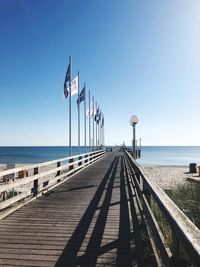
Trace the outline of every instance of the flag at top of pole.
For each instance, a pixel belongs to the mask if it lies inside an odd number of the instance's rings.
[[[70,78],[71,74],[71,65],[69,62],[68,66],[65,78],[64,85],[64,94],[65,98],[67,98],[69,94],[69,89],[68,91],[69,86],[67,86],[67,82],[69,82],[70,84],[71,76]]]
[[[72,95],[78,94],[78,85],[79,87],[78,83],[79,81],[78,76],[78,74],[73,81],[71,83],[71,96],[74,96]],[[69,94],[69,92],[70,88],[68,86],[67,90]]]
[[[101,129],[103,127],[104,123],[104,114],[102,112],[101,117],[101,123],[100,121]]]
[[[72,154],[71,143],[71,105],[72,85],[71,76],[72,78],[72,64],[71,55],[69,58],[69,62],[65,78],[64,85],[64,95],[66,99],[69,95],[69,156],[73,155]]]
[[[80,93],[80,95],[78,97],[77,101],[77,105],[81,105],[79,104],[83,101],[85,101],[85,85]]]
[[[78,88],[79,84],[78,86],[79,80],[77,75],[72,82],[71,80],[71,96],[76,95],[74,94],[78,94]],[[67,87],[67,82],[70,80],[65,79],[64,86],[64,95],[66,99],[69,95],[70,90],[70,86],[68,85]],[[68,76],[69,76],[67,72],[66,74],[66,79],[67,77]],[[68,67],[69,69],[69,66]],[[68,73],[68,70],[67,71]]]

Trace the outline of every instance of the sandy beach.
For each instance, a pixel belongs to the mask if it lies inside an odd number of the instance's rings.
[[[176,187],[179,185],[183,184],[188,183],[187,178],[198,177],[198,173],[194,174],[189,173],[189,167],[187,166],[164,165],[163,165],[142,165],[142,166],[147,172],[155,181],[157,184],[161,186],[164,190],[167,189],[171,189]],[[6,170],[7,166],[8,165],[4,164],[0,164],[0,171]],[[15,167],[18,167],[28,165],[26,164],[15,164]],[[43,168],[43,172],[45,168],[47,171],[49,168],[47,168],[49,167]],[[30,171],[29,175],[33,173]],[[47,177],[44,177],[44,181],[45,179]]]
[[[147,166],[144,165],[143,167],[150,175],[155,181],[158,184],[164,189],[172,189],[178,186],[179,185],[188,183],[187,178],[197,177],[198,176],[197,172],[196,174],[189,173],[189,167],[187,166],[180,166],[166,165],[168,166],[160,165],[151,165]]]
[[[24,163],[10,164],[6,164],[0,163],[0,171],[2,171],[8,169],[17,168],[18,167],[30,165],[31,164]]]

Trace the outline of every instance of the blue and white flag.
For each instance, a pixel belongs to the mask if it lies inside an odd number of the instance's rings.
[[[71,82],[71,96],[72,96],[78,93],[78,76],[74,77],[76,78]],[[67,90],[69,96],[69,94],[70,88],[68,85]]]
[[[85,101],[85,93],[86,89],[85,91],[85,85],[81,92],[79,98],[79,103],[82,103],[80,102]]]
[[[83,101],[85,101],[85,93],[86,89],[85,91],[85,86],[84,86],[78,97],[77,101],[77,105],[78,105]]]
[[[96,123],[99,124],[101,117],[101,113],[99,107],[98,107],[96,111],[95,118]]]
[[[66,99],[68,96],[68,92],[69,94],[68,87],[70,86],[67,86],[67,82],[70,82],[71,78],[70,76],[71,70],[71,66],[69,63],[67,70],[64,83],[64,95]]]

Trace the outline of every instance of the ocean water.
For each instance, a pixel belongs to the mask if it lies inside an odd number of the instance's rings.
[[[67,157],[69,156],[69,148],[64,146],[47,146],[31,147],[26,146],[28,147],[0,147],[0,164],[6,164],[10,163],[14,164],[25,163],[38,163],[52,160]],[[73,146],[72,149],[72,155],[81,154],[91,151],[92,151],[92,147],[80,147],[80,151],[77,146]]]
[[[138,159],[138,163],[146,165],[187,165],[192,162],[196,163],[200,165],[200,146],[143,146],[141,154],[141,159]],[[55,147],[0,147],[0,164],[4,164],[11,163],[15,164],[20,163],[37,163],[67,157],[69,153],[68,147],[62,146]],[[80,147],[80,153],[84,153],[92,151],[92,147]],[[78,147],[74,146],[72,149],[72,155],[79,154]]]
[[[200,166],[200,146],[143,146],[142,149],[141,155],[141,159],[138,159],[138,163],[146,165],[189,165],[189,163],[196,163]]]

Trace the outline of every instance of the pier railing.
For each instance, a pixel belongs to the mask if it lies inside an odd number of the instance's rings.
[[[200,266],[200,231],[189,219],[175,204],[157,184],[153,180],[137,162],[133,158],[125,149],[125,153],[129,167],[129,174],[132,180],[135,191],[134,195],[136,196],[138,204],[140,203],[142,212],[144,215],[144,219],[146,222],[147,228],[150,235],[156,253],[161,262],[160,266]]]
[[[73,156],[59,159],[42,163],[24,166],[2,171],[0,173],[0,219],[4,217],[11,212],[19,207],[23,206],[28,201],[32,200],[56,186],[70,178],[73,174],[84,168],[88,165],[92,163],[105,156],[106,153],[104,149],[103,150],[99,150],[88,153]]]

